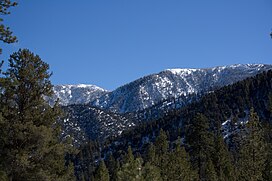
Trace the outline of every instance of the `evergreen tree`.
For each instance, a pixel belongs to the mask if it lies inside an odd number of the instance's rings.
[[[159,136],[156,138],[155,145],[156,154],[160,156],[162,156],[168,153],[169,143],[168,144],[168,139],[166,133],[166,132],[161,129],[159,133]]]
[[[265,145],[263,131],[258,115],[255,113],[253,109],[251,109],[250,113],[250,117],[248,121],[245,128],[241,133],[243,135],[243,139],[241,143],[242,144],[239,153],[238,167],[240,172],[239,173],[239,179],[242,180],[256,181],[257,180],[263,180],[263,172],[265,169],[265,157],[266,159],[265,150]]]
[[[116,175],[118,171],[120,166],[118,162],[119,161],[116,161],[112,154],[109,156],[108,163],[108,168],[111,180],[116,181],[117,179],[117,175]]]
[[[3,43],[8,43],[8,44],[16,42],[17,40],[16,36],[13,36],[13,34],[9,27],[5,26],[3,23],[3,18],[0,18],[0,41],[5,42]],[[1,0],[0,3],[0,14],[1,16],[10,14],[9,9],[11,7],[13,7],[17,5],[17,3],[10,0]],[[0,47],[0,54],[2,53],[2,49]]]
[[[0,137],[0,180],[4,180],[3,181],[9,180],[8,179],[4,163],[6,158],[1,154],[3,154],[3,150],[1,151],[4,147],[8,141],[7,138],[8,140],[8,130],[6,128],[6,122],[7,122],[2,116],[2,114],[0,114],[0,133],[1,131]]]
[[[218,181],[218,178],[215,170],[214,165],[211,159],[212,158],[208,158],[208,161],[207,159],[206,164],[204,168],[205,173],[203,177],[201,177],[201,180],[210,181]]]
[[[267,155],[265,163],[265,168],[263,174],[263,180],[267,181],[271,181],[272,179],[272,155],[271,151],[272,147],[269,143],[269,146],[267,146],[266,153]]]
[[[127,154],[126,154],[124,159],[125,163],[133,163],[134,161],[134,157],[131,146],[129,146],[127,152]]]
[[[2,167],[10,180],[73,180],[73,168],[66,166],[64,157],[68,147],[58,139],[60,132],[60,128],[57,123],[57,121],[62,113],[57,105],[51,108],[44,100],[44,96],[52,96],[52,86],[49,79],[51,74],[48,72],[49,66],[41,60],[39,56],[35,55],[28,50],[24,49],[14,53],[10,56],[9,63],[9,67],[0,80],[1,89],[0,102],[0,110],[3,118],[1,122],[1,130],[5,134],[1,136],[1,140],[0,159]]]
[[[189,181],[196,180],[196,175],[194,171],[192,169],[189,156],[186,152],[184,147],[177,146],[175,150],[175,151],[171,152],[169,157],[169,161],[166,168],[167,168],[167,180],[176,180]]]
[[[156,139],[155,144],[155,154],[156,152],[155,159],[155,163],[154,165],[158,167],[160,169],[161,173],[162,180],[167,178],[167,164],[169,160],[168,159],[169,155],[168,154],[169,145],[168,140],[166,133],[166,132],[161,129],[159,135]]]
[[[159,175],[158,170],[155,166],[151,165],[148,164],[145,168],[143,165],[143,160],[139,155],[136,159],[132,153],[132,150],[130,146],[129,147],[127,153],[125,157],[125,161],[122,165],[117,173],[117,180],[120,181],[125,181],[129,180],[134,181],[141,181],[146,179],[144,178],[150,178],[154,177],[155,178],[159,178]]]
[[[148,147],[147,156],[147,162],[151,162],[149,163],[154,164],[157,162],[155,162],[156,158],[156,154],[155,147],[153,144],[154,143],[150,143]]]
[[[227,145],[226,145],[219,129],[216,137],[215,138],[215,152],[213,157],[214,159],[214,166],[217,173],[218,179],[220,181],[235,180],[234,168],[232,164],[231,155],[231,154],[228,150]]]
[[[264,124],[264,131],[265,139],[267,144],[265,152],[266,152],[266,154],[265,169],[263,173],[263,178],[265,181],[269,181],[272,180],[272,151],[271,153],[272,145],[272,127],[270,123],[271,122],[266,122],[268,123]],[[272,106],[271,109],[272,111]]]
[[[95,180],[100,181],[109,181],[109,173],[107,168],[103,160],[100,162],[100,163],[98,168],[96,172]]]
[[[120,181],[129,181],[127,180],[135,181],[139,181],[143,180],[143,160],[141,158],[137,158],[131,162],[124,163],[121,167],[119,171],[117,173],[117,180]]]
[[[153,165],[148,162],[144,165],[143,170],[143,180],[150,181],[148,180],[153,181],[153,180],[156,181],[162,181],[162,179],[160,173],[160,169],[154,165]]]
[[[239,156],[238,151],[240,146],[241,134],[238,133],[240,132],[237,132],[238,127],[236,126],[239,125],[238,121],[238,117],[233,117],[235,118],[231,119],[230,125],[229,132],[230,133],[227,138],[228,143],[230,152],[232,153],[233,159],[235,161],[239,160],[238,159],[238,154]]]
[[[211,174],[207,174],[206,172],[212,169],[210,164],[209,166],[208,164],[214,152],[214,138],[213,134],[209,131],[209,122],[207,118],[202,114],[198,113],[191,122],[188,127],[186,133],[186,141],[189,146],[190,151],[190,155],[192,163],[193,170],[197,170],[199,178],[199,180],[210,180]],[[206,167],[210,166],[210,168]]]
[[[0,171],[0,180],[3,181],[8,181],[8,178],[5,172],[4,171]]]

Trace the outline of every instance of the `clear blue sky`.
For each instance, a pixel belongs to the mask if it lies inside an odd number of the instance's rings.
[[[266,0],[77,0],[28,0],[19,0],[19,6],[12,9],[11,15],[7,16],[5,21],[19,38],[19,44],[5,46],[2,58],[6,59],[8,54],[21,48],[27,48],[39,55],[45,61],[50,64],[53,75],[51,79],[54,84],[70,84],[83,83],[94,84],[110,90],[145,75],[158,72],[168,68],[200,68],[239,63],[272,63],[272,40],[269,36],[272,26],[272,0]]]

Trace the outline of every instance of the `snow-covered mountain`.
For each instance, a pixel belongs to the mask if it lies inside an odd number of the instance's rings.
[[[164,100],[173,98],[174,99],[181,96],[187,96],[198,93],[206,93],[220,87],[231,84],[270,69],[272,69],[272,65],[256,64],[238,64],[234,65],[224,66],[219,67],[200,69],[168,69],[156,74],[149,75],[136,80],[123,86],[122,86],[111,92],[107,92],[100,97],[92,101],[91,105],[114,112],[124,113],[142,110],[152,106]]]
[[[59,98],[62,105],[69,105],[63,107],[68,116],[64,121],[65,132],[64,136],[70,135],[74,138],[74,142],[78,141],[81,142],[85,140],[92,139],[104,140],[106,137],[119,135],[124,131],[130,128],[137,126],[140,122],[157,119],[167,114],[167,112],[187,105],[194,101],[200,100],[201,96],[216,89],[236,82],[255,75],[267,70],[272,69],[272,65],[254,64],[248,64],[244,65],[239,64],[227,66],[202,69],[169,69],[156,74],[149,75],[122,86],[111,92],[109,92],[95,86],[79,85],[54,86],[55,98]],[[72,104],[86,104],[84,105],[71,105]]]
[[[95,100],[100,97],[104,94],[108,92],[108,91],[99,87],[94,85],[79,84],[77,85],[57,85],[53,87],[54,94],[52,98],[50,100],[50,104],[53,104],[58,98],[59,100],[60,105],[67,106],[65,105],[80,104],[86,104]]]
[[[156,74],[152,74],[141,78],[122,86],[111,92],[94,85],[87,85],[83,84],[75,85],[58,85],[54,86],[54,96],[49,100],[51,105],[55,100],[59,99],[59,103],[64,106],[74,104],[85,104],[90,103],[90,105],[114,112],[124,113],[129,112],[133,112],[145,109],[155,105],[164,100],[175,99],[181,97],[181,96],[190,97],[191,94],[204,93],[208,92],[220,87],[231,84],[272,68],[272,65],[256,64],[238,64],[234,65],[224,66],[219,67],[200,69],[168,69]]]

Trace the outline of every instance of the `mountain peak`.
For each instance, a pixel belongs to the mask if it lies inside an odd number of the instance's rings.
[[[189,96],[192,94],[209,92],[210,90],[234,83],[267,70],[272,69],[272,65],[258,64],[233,64],[235,65],[220,66],[200,69],[198,68],[179,68],[167,69],[158,73],[145,76],[122,86],[112,91],[108,91],[95,85],[82,84],[68,85],[58,85],[54,86],[54,95],[52,100],[56,100],[59,99],[61,105],[81,104],[90,104],[97,107],[115,112],[125,113],[126,112],[132,112],[144,109],[154,105],[163,100],[180,97],[181,96]]]
[[[174,74],[184,75],[188,75],[192,73],[193,72],[195,72],[201,69],[197,69],[185,68],[175,68],[173,69],[166,69],[166,71],[169,71]]]
[[[59,99],[61,105],[65,105],[63,106],[74,104],[86,104],[90,102],[91,102],[104,94],[108,92],[108,91],[95,85],[85,84],[64,84],[62,85],[55,85],[53,88],[54,94],[52,98],[48,100],[51,104],[58,99]]]
[[[138,111],[152,106],[163,100],[180,97],[181,96],[187,96],[198,93],[206,93],[214,89],[231,84],[270,69],[272,69],[272,65],[256,64],[234,64],[236,65],[221,66],[210,68],[199,69],[191,68],[183,68],[167,69],[158,73],[145,76],[132,82],[122,86],[111,92],[109,92],[100,97],[92,103],[92,105],[115,112],[121,112],[121,113]]]
[[[106,90],[102,88],[92,84],[59,84],[61,85],[55,85],[54,87],[70,88],[84,88],[93,89],[97,89],[106,91]]]

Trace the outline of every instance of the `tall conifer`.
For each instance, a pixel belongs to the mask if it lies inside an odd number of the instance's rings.
[[[264,141],[263,129],[258,117],[257,113],[255,113],[253,109],[251,109],[250,114],[250,116],[245,128],[241,133],[243,137],[242,136],[243,139],[241,143],[242,144],[240,148],[239,153],[238,167],[240,172],[239,173],[239,179],[242,180],[247,180],[252,181],[259,180],[263,180],[263,172],[265,169],[265,161],[266,155],[265,153],[266,145]]]
[[[0,109],[2,116],[1,130],[4,132],[5,140],[1,145],[0,154],[2,167],[5,168],[5,172],[10,180],[69,180],[73,179],[72,168],[68,169],[65,165],[65,161],[64,157],[67,148],[65,144],[59,142],[60,128],[57,123],[57,121],[61,114],[60,110],[58,106],[50,107],[44,100],[44,96],[48,96],[52,95],[52,86],[49,79],[51,75],[48,71],[50,66],[43,62],[39,56],[35,55],[28,50],[24,49],[14,53],[10,56],[9,63],[9,67],[0,80],[1,95],[0,96]]]
[[[95,175],[95,180],[100,181],[109,181],[110,177],[109,179],[109,173],[107,168],[103,160],[100,162],[100,163]]]
[[[214,152],[214,137],[211,131],[209,131],[209,120],[202,114],[198,114],[191,121],[191,122],[188,127],[186,133],[186,141],[189,146],[190,153],[192,164],[193,169],[198,171],[199,180],[209,180],[211,175],[212,174],[207,174],[207,170],[211,170],[212,169],[207,167],[211,167],[211,163],[209,166],[208,164]]]

